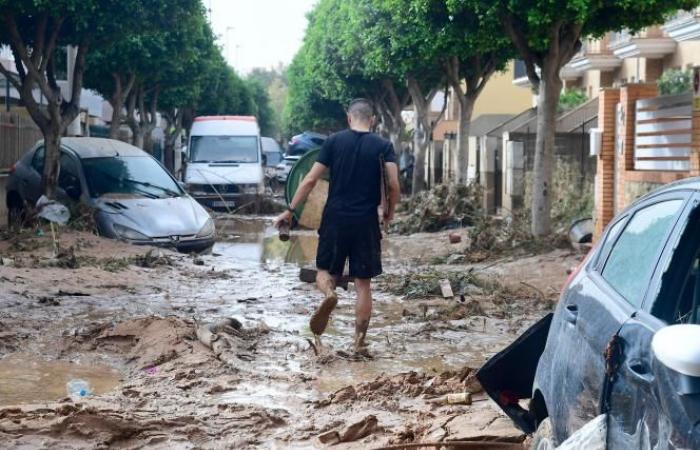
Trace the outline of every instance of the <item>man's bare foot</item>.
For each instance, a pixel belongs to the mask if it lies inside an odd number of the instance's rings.
[[[323,334],[327,326],[331,313],[335,309],[338,300],[337,295],[334,291],[330,291],[321,304],[311,317],[310,322],[310,328],[314,335],[319,336]]]

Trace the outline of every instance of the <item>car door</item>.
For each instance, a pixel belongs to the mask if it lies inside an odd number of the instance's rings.
[[[655,333],[670,323],[678,323],[689,317],[686,299],[692,298],[696,282],[700,281],[697,270],[700,236],[697,232],[699,199],[696,194],[675,223],[675,228],[669,235],[664,250],[660,253],[643,306],[634,316],[622,326],[618,334],[619,359],[615,364],[616,369],[615,376],[610,379],[607,399],[608,425],[608,449],[655,449],[698,448],[700,444],[692,434],[694,424],[700,422],[699,393],[679,394],[681,390],[673,373],[656,360],[651,349],[651,342]],[[690,396],[696,397],[693,401],[688,402]]]
[[[65,151],[61,151],[60,160],[58,183],[59,188],[57,192],[58,199],[63,203],[75,202],[79,200],[82,193],[82,189],[79,164],[78,159]]]
[[[22,198],[28,203],[34,206],[39,198],[42,194],[42,175],[44,167],[44,146],[40,145],[34,152],[27,170],[23,171],[19,187]]]
[[[624,324],[640,309],[663,244],[685,201],[685,193],[679,196],[657,197],[630,210],[627,215],[612,225],[597,253],[582,275],[575,277],[559,305],[549,338],[557,336],[552,348],[545,350],[545,357],[549,359],[549,379],[542,383],[553,387],[545,395],[557,438],[563,440],[599,414],[602,408],[601,400],[604,396],[607,365],[605,354],[608,345]],[[662,218],[654,228],[647,226],[650,219],[657,216]],[[644,245],[638,248],[641,241]]]

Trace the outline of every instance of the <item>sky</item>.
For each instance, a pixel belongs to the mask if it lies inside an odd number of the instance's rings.
[[[218,42],[223,48],[224,56],[239,74],[245,75],[257,67],[269,68],[276,67],[280,62],[288,65],[301,45],[307,23],[305,14],[312,9],[317,0],[202,0],[206,8],[211,8],[211,21],[214,32],[218,37]]]

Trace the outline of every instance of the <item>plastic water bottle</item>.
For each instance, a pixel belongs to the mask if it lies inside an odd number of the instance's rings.
[[[78,401],[85,397],[90,396],[91,392],[89,383],[85,380],[79,379],[71,379],[67,384],[67,392],[69,397],[74,401]]]

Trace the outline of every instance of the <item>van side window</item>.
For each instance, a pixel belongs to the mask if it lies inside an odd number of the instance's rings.
[[[628,302],[634,306],[639,307],[643,300],[644,295],[666,239],[667,234],[684,203],[683,199],[675,199],[656,203],[638,210],[631,219],[615,243],[606,262],[602,272],[603,278]]]
[[[43,174],[44,166],[44,159],[45,151],[44,146],[40,146],[36,151],[33,156],[31,164],[34,169],[41,175]]]

